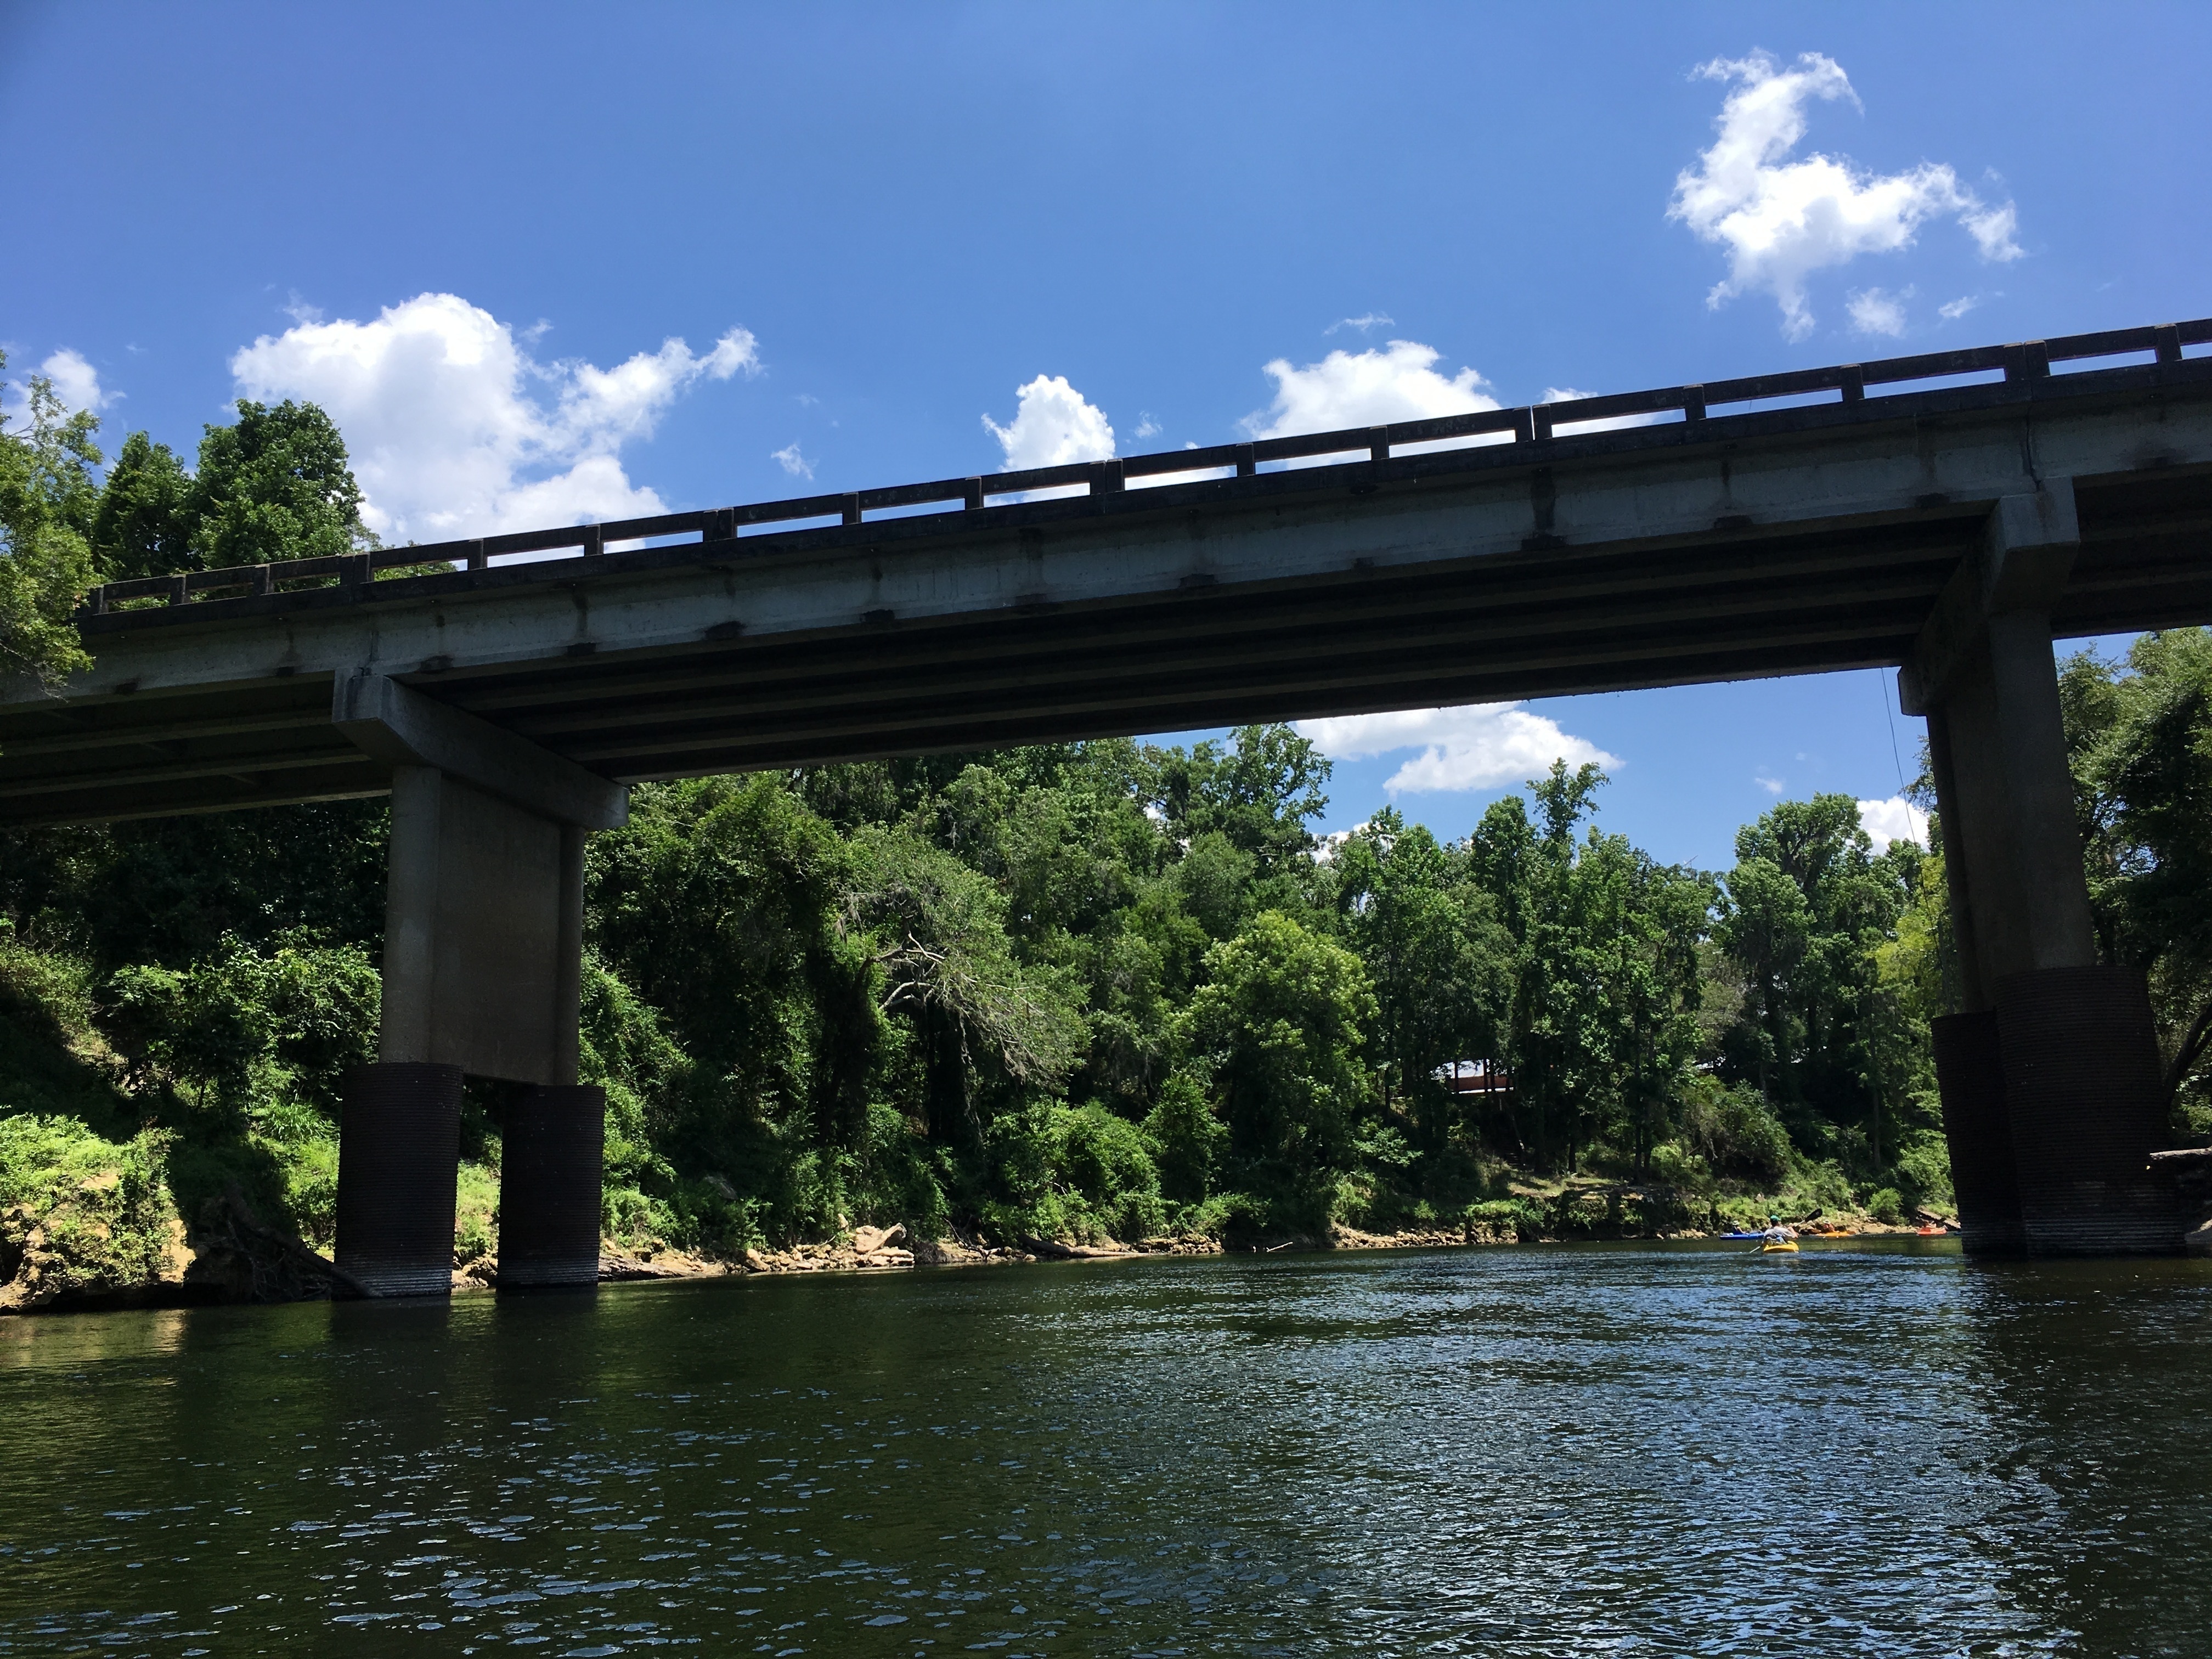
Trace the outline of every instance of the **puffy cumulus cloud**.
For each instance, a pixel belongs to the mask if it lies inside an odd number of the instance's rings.
[[[50,354],[37,368],[35,374],[50,381],[58,400],[71,413],[88,411],[95,413],[123,398],[124,394],[102,388],[96,368],[75,349],[61,348]],[[0,416],[12,422],[24,417],[28,404],[27,386],[12,381],[7,386],[5,403],[0,405]]]
[[[1878,288],[1854,291],[1847,296],[1847,310],[1855,331],[1863,334],[1893,337],[1902,336],[1906,324],[1905,302],[1914,296],[1915,289],[1909,287],[1897,295]]]
[[[1927,813],[1900,796],[1879,800],[1870,799],[1856,801],[1860,823],[1877,848],[1885,848],[1893,841],[1909,841],[1927,847],[1929,823]]]
[[[240,394],[258,400],[307,399],[322,405],[343,431],[364,497],[363,520],[389,542],[431,541],[543,526],[646,515],[666,510],[657,493],[629,479],[618,453],[625,444],[649,436],[665,410],[694,382],[759,372],[757,343],[748,330],[732,328],[702,356],[678,337],[607,369],[579,360],[537,361],[514,328],[455,295],[425,293],[364,321],[305,319],[281,335],[262,337],[234,355],[230,366]]]
[[[64,348],[52,352],[40,366],[40,373],[52,381],[57,395],[70,410],[96,412],[120,398],[123,394],[102,389],[96,368],[74,349]]]
[[[1611,771],[1625,763],[1583,738],[1565,732],[1553,720],[1530,712],[1518,703],[1472,705],[1298,721],[1295,728],[1333,760],[1366,759],[1411,749],[1421,751],[1403,763],[1385,783],[1387,792],[1461,791],[1518,783],[1547,771],[1554,760],[1564,759],[1571,766],[1591,762]]]
[[[1004,471],[1021,471],[1110,459],[1115,453],[1115,434],[1104,412],[1087,401],[1064,376],[1041,375],[1017,390],[1017,411],[1012,422],[1002,427],[987,414],[981,417],[984,427],[999,441],[1004,452]]]
[[[799,441],[794,440],[792,443],[770,453],[770,459],[775,460],[787,475],[811,480],[815,477],[813,463],[803,455]]]
[[[1713,307],[1744,292],[1767,291],[1781,307],[1786,337],[1801,339],[1814,324],[1805,289],[1812,273],[1869,254],[1909,247],[1921,225],[1933,216],[1955,217],[1987,260],[2018,258],[2015,207],[2009,202],[1992,207],[1960,183],[1950,165],[1924,162],[1905,172],[1876,176],[1823,153],[1787,160],[1806,134],[1808,108],[1815,101],[1844,101],[1859,102],[1841,66],[1820,53],[1806,53],[1786,70],[1769,53],[1706,63],[1698,73],[1733,85],[1716,124],[1717,140],[1679,176],[1668,213],[1702,239],[1727,247],[1730,274],[1708,295]]]
[[[1339,348],[1318,362],[1298,367],[1282,358],[1266,364],[1263,370],[1276,384],[1272,405],[1246,417],[1241,425],[1249,436],[1259,439],[1322,432],[1498,409],[1480,374],[1468,367],[1448,377],[1435,369],[1441,353],[1417,342],[1396,340],[1353,354]]]
[[[981,418],[985,428],[999,441],[1004,453],[1003,470],[1013,471],[1107,459],[1115,454],[1115,434],[1105,414],[1073,388],[1066,377],[1041,375],[1017,389],[1017,410],[1012,422],[1002,427],[986,413]],[[1048,501],[1085,493],[1083,485],[1057,487],[1022,493],[1020,500]]]

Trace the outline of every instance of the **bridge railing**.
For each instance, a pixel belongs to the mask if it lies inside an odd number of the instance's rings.
[[[129,601],[161,598],[173,605],[223,596],[267,594],[301,584],[364,584],[380,570],[433,565],[483,569],[495,558],[574,549],[583,557],[604,556],[610,545],[696,534],[702,544],[737,539],[747,527],[825,520],[859,525],[871,513],[957,503],[960,510],[982,510],[994,498],[1080,489],[1094,495],[1123,491],[1131,480],[1200,473],[1250,475],[1269,465],[1352,455],[1354,465],[1387,461],[1396,447],[1477,440],[1525,444],[1547,442],[1564,427],[1677,415],[1688,422],[1705,420],[1716,408],[1836,392],[1844,403],[1865,399],[1869,388],[2001,373],[2008,382],[2047,377],[2055,363],[2150,353],[2159,363],[2179,362],[2186,345],[2212,343],[2212,318],[1586,398],[1388,424],[744,505],[112,582],[92,589],[81,614],[100,615]]]

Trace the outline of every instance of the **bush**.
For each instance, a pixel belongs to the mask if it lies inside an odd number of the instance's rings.
[[[66,1117],[19,1115],[0,1120],[0,1307],[39,1306],[66,1293],[122,1289],[154,1281],[179,1269],[183,1229],[163,1181],[167,1137],[157,1132],[143,1133],[125,1144],[109,1142]]]
[[[1678,1142],[1667,1140],[1654,1147],[1650,1157],[1650,1168],[1654,1180],[1691,1192],[1704,1194],[1711,1193],[1714,1182],[1713,1172],[1704,1158]]]
[[[1468,1206],[1462,1218],[1469,1234],[1479,1240],[1533,1239],[1544,1236],[1548,1220],[1544,1207],[1528,1200],[1516,1197],[1479,1202]]]
[[[879,1224],[902,1222],[915,1242],[941,1238],[950,1225],[950,1206],[945,1195],[942,1160],[950,1155],[947,1149],[933,1146],[907,1115],[885,1101],[871,1101],[858,1206],[867,1218]]]
[[[1682,1138],[1687,1148],[1718,1176],[1757,1183],[1765,1190],[1773,1190],[1787,1178],[1794,1161],[1789,1133],[1756,1091],[1744,1084],[1724,1089],[1708,1079],[1702,1079],[1685,1104]]]
[[[1877,1189],[1867,1201],[1868,1212],[1877,1221],[1888,1225],[1899,1225],[1904,1219],[1903,1206],[1900,1194],[1893,1187]]]
[[[1142,1127],[1157,1167],[1163,1194],[1180,1204],[1194,1205],[1206,1201],[1227,1150],[1230,1132],[1212,1109],[1200,1080],[1187,1072],[1179,1070],[1170,1077],[1155,1106]]]
[[[458,1170],[455,1216],[454,1266],[464,1268],[496,1257],[498,1248],[498,1205],[500,1190],[496,1170],[483,1164],[464,1161]]]
[[[1955,1203],[1947,1142],[1940,1131],[1923,1131],[1906,1141],[1896,1158],[1893,1170],[1902,1200],[1913,1207],[1948,1209]]]
[[[157,1076],[192,1087],[201,1104],[241,1111],[278,1097],[296,1097],[335,1119],[343,1073],[374,1058],[381,981],[367,953],[356,945],[326,946],[307,936],[290,936],[265,956],[234,937],[225,937],[220,956],[182,969],[137,965],[118,969],[102,991],[102,1023],[143,1083]]]
[[[1109,1237],[1128,1241],[1158,1233],[1167,1225],[1158,1171],[1143,1133],[1097,1103],[1073,1109],[1042,1103],[999,1117],[990,1127],[988,1144],[996,1194],[984,1205],[984,1218],[991,1231],[1011,1243],[1027,1237],[1090,1243]]]
[[[1791,1219],[1808,1219],[1820,1215],[1848,1212],[1856,1207],[1855,1192],[1848,1176],[1833,1159],[1817,1162],[1801,1162],[1774,1200],[1775,1212]]]

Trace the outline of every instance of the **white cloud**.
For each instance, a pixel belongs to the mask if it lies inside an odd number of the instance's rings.
[[[1422,751],[1401,765],[1383,786],[1389,793],[1470,790],[1520,782],[1547,771],[1554,759],[1617,769],[1625,763],[1517,703],[1503,702],[1297,721],[1296,729],[1332,759],[1354,761],[1413,748]]]
[[[100,385],[97,371],[78,351],[64,347],[53,352],[41,363],[40,372],[52,380],[56,394],[71,411],[96,411],[118,400],[124,394],[105,391]]]
[[[365,322],[307,320],[236,352],[230,365],[240,394],[257,399],[302,398],[321,404],[343,431],[364,497],[363,520],[388,542],[432,541],[530,527],[651,514],[666,510],[657,493],[629,480],[618,454],[624,444],[650,436],[660,416],[695,381],[760,372],[756,340],[747,330],[732,328],[700,356],[678,337],[605,370],[580,360],[536,361],[524,347],[535,331],[519,331],[453,294],[424,293]]]
[[[1340,319],[1323,331],[1325,336],[1334,335],[1341,329],[1351,328],[1365,334],[1376,327],[1394,325],[1395,319],[1387,314],[1370,313],[1355,318],[1350,317]]]
[[[1859,800],[1856,804],[1861,825],[1877,848],[1886,848],[1892,841],[1909,841],[1927,847],[1929,823],[1927,813],[1900,796],[1878,800]]]
[[[1859,102],[1841,66],[1820,53],[1806,53],[1788,70],[1763,52],[1741,59],[1716,60],[1699,67],[1699,75],[1733,84],[1717,121],[1717,139],[1677,180],[1668,217],[1683,221],[1699,238],[1729,248],[1730,274],[1708,294],[1709,306],[1753,290],[1771,293],[1781,308],[1786,337],[1801,339],[1814,325],[1805,287],[1811,274],[1869,253],[1895,252],[1911,246],[1920,224],[1933,216],[1954,216],[1974,240],[1983,258],[2001,261],[2020,258],[2014,205],[1989,206],[1961,183],[1950,165],[1923,162],[1904,173],[1876,176],[1821,153],[1785,161],[1807,132],[1808,106],[1814,100]]]
[[[803,456],[799,442],[795,441],[771,453],[770,458],[777,462],[788,475],[811,480],[814,477],[814,464]]]
[[[55,395],[67,412],[96,412],[123,398],[123,393],[104,390],[100,385],[97,371],[81,354],[68,347],[54,350],[38,368],[35,374],[50,380]],[[0,402],[0,417],[12,422],[25,418],[28,406],[28,391],[25,384],[9,382],[4,402]]]
[[[1017,390],[1018,410],[1011,424],[1000,426],[986,413],[982,424],[1000,444],[1005,453],[1004,471],[1021,471],[1110,459],[1115,453],[1115,435],[1105,415],[1073,388],[1066,377],[1041,375]]]
[[[1140,415],[1139,422],[1132,435],[1138,440],[1145,440],[1158,436],[1164,429],[1149,411],[1142,411]]]
[[[1657,422],[1662,416],[1653,413],[1644,413],[1583,422],[1562,422],[1562,428],[1579,434],[1639,427]],[[1540,402],[1549,404],[1574,401],[1601,395],[1574,388],[1549,387]]]
[[[1910,286],[1896,295],[1879,288],[1852,291],[1847,297],[1847,309],[1855,330],[1860,333],[1898,337],[1904,333],[1906,320],[1905,303],[1915,295],[1915,288]]]
[[[1780,796],[1787,788],[1786,781],[1768,776],[1763,774],[1756,775],[1754,781],[1770,794]]]
[[[1471,368],[1449,378],[1434,369],[1441,353],[1416,342],[1392,340],[1385,347],[1353,353],[1334,349],[1322,362],[1300,368],[1279,358],[1264,365],[1264,372],[1277,383],[1270,408],[1248,416],[1242,424],[1248,434],[1261,439],[1376,425],[1500,408],[1485,389],[1488,384]]]
[[[1981,295],[1977,295],[1959,297],[1937,307],[1940,317],[1948,321],[1955,321],[1978,307],[1982,301]]]

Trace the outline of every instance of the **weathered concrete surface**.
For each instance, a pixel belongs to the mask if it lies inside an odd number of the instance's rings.
[[[431,768],[544,818],[590,830],[617,828],[628,821],[626,790],[495,725],[460,712],[383,675],[363,671],[334,677],[331,721],[337,730],[363,753],[393,767]]]
[[[553,1086],[575,1082],[582,896],[582,835],[426,767],[403,767],[395,771],[387,890],[380,1059],[457,1066],[471,1075]]]

